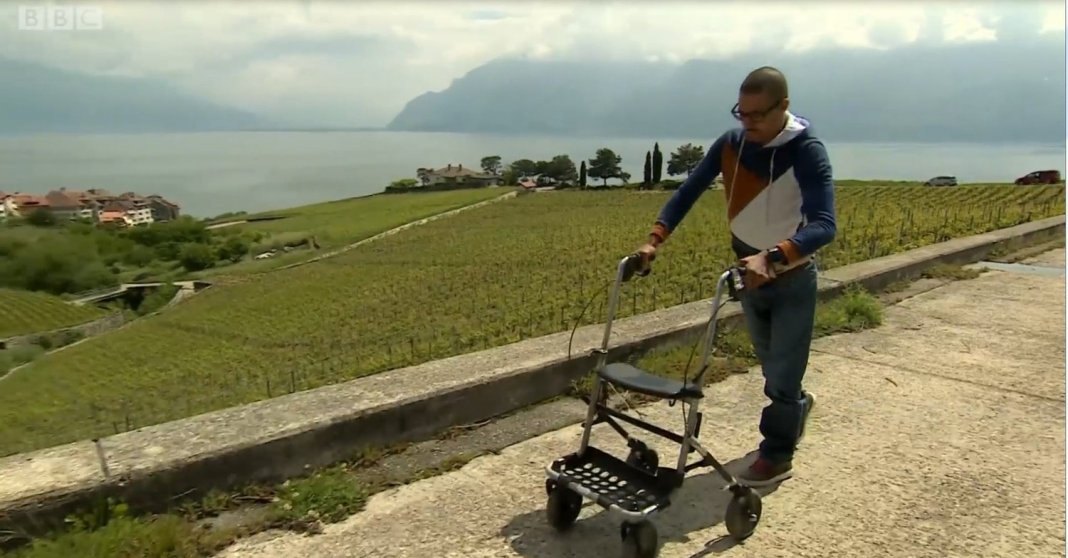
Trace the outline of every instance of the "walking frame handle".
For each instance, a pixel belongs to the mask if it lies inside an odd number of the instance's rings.
[[[619,260],[617,276],[609,300],[608,312],[600,352],[602,361],[606,359],[611,330],[617,310],[622,284],[637,275],[643,277],[648,275],[651,271],[641,253],[633,253]],[[704,373],[713,343],[718,312],[721,306],[723,287],[727,286],[730,298],[737,300],[738,295],[744,288],[743,280],[745,273],[744,267],[738,266],[731,266],[719,276],[716,287],[716,292],[713,302],[713,308],[705,345],[703,363],[700,375]],[[649,255],[649,262],[655,259],[655,255]],[[602,367],[604,362],[599,363]]]
[[[651,270],[642,254],[638,253],[631,253],[619,261],[617,276],[609,300],[608,313],[600,351],[602,361],[605,360],[612,327],[618,305],[622,283],[629,281],[636,275],[643,277],[649,275]],[[655,255],[649,255],[648,263],[655,259]],[[604,362],[599,363],[602,367]]]
[[[717,281],[715,294],[711,304],[712,309],[705,335],[701,364],[693,381],[696,385],[703,385],[703,379],[706,372],[714,349],[718,318],[718,313],[722,306],[722,297],[726,286],[729,298],[738,301],[738,296],[744,289],[744,281],[745,269],[740,266],[732,266],[720,274]],[[684,377],[684,381],[689,380]]]
[[[722,303],[725,286],[728,297],[737,301],[739,295],[745,288],[744,278],[746,269],[738,264],[725,269],[716,282],[716,294],[712,298],[712,309],[705,336],[705,345],[702,357],[702,365],[695,378],[695,382],[702,382],[712,354],[712,348],[716,339],[716,327]],[[619,292],[623,287],[623,283],[632,279],[635,275],[642,277],[649,275],[650,271],[641,253],[633,253],[619,261],[618,270],[609,300],[607,321],[604,325],[604,336],[601,340],[599,367],[603,367],[608,357],[608,345],[612,335],[612,325],[619,302]],[[650,255],[649,262],[655,258]]]

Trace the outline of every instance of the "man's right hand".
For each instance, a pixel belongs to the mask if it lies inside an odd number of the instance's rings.
[[[655,259],[657,250],[657,245],[652,242],[647,242],[638,249],[637,254],[641,255],[643,267],[642,271],[649,269],[651,262]]]

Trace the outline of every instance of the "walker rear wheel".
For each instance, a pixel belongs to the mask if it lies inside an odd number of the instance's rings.
[[[656,473],[659,466],[659,458],[657,452],[652,449],[647,448],[643,449],[632,449],[629,453],[625,463],[645,470],[652,474]]]

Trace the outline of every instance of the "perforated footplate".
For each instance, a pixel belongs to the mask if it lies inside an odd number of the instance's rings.
[[[588,495],[604,507],[614,504],[625,511],[637,513],[655,506],[662,508],[668,506],[668,499],[673,489],[674,470],[661,468],[656,476],[640,470],[611,455],[589,446],[582,457],[572,454],[553,463],[550,468],[561,476],[559,480],[567,484],[579,486],[592,494]]]

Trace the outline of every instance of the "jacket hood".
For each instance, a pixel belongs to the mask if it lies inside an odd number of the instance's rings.
[[[762,147],[769,148],[773,148],[781,146],[801,135],[804,131],[810,127],[810,123],[807,119],[795,115],[787,111],[788,119],[786,125],[780,133],[766,144]]]

